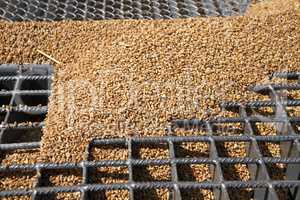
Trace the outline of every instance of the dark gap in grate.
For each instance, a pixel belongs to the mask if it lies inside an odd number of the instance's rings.
[[[12,96],[10,93],[9,95],[1,96],[0,103],[1,106],[8,106],[10,103]]]
[[[92,161],[93,160],[107,160],[108,158],[104,156],[106,155],[111,155],[111,159],[114,160],[127,160],[128,158],[128,150],[126,145],[124,144],[103,144],[101,145],[92,145],[90,148],[90,153],[88,159],[88,160]]]
[[[211,155],[209,155],[210,149],[209,151],[210,146],[209,142],[204,142],[199,141],[201,142],[188,142],[174,143],[175,151],[175,156],[179,158],[185,158],[202,157],[207,158]]]
[[[13,80],[6,80],[8,81],[4,81],[0,83],[0,90],[3,91],[10,91],[14,89],[15,83],[17,81]]]
[[[39,80],[23,80],[20,87],[21,90],[47,90],[48,88],[48,80],[46,79],[43,79]]]
[[[42,129],[47,111],[48,97],[50,93],[53,71],[52,67],[49,65],[42,65],[28,64],[24,65],[10,64],[2,64],[0,67],[0,119],[1,123],[0,138],[0,145],[1,165],[14,164],[32,164],[37,163],[39,151],[40,142],[42,135]],[[21,174],[25,171],[20,170],[16,173]],[[32,171],[37,174],[36,170]],[[38,97],[42,95],[42,99]]]
[[[170,191],[167,189],[150,189],[146,190],[138,190],[134,192],[134,197],[137,199],[151,199],[155,200],[168,199],[169,195],[170,195]]]
[[[41,140],[42,132],[40,128],[29,128],[24,130],[20,129],[14,129],[8,128],[4,130],[2,134],[2,143],[6,144],[9,143],[23,143],[34,142],[38,142]]]
[[[230,189],[228,190],[229,198],[232,200],[242,200],[240,199],[246,200],[250,200],[254,199],[254,189],[252,188],[246,188],[242,189]],[[260,197],[263,199],[266,197]]]
[[[181,193],[182,199],[189,200],[195,200],[214,199],[214,195],[212,190],[206,189],[184,189],[186,190],[181,190]]]
[[[140,166],[136,165],[133,165],[133,180],[137,182],[146,182],[165,181],[171,181],[171,166],[169,165],[157,165],[151,164],[153,165],[144,165]]]
[[[290,200],[297,199],[291,192],[288,188],[278,188],[280,189],[275,189],[276,194],[277,192],[278,198],[280,200],[286,200],[286,199]]]

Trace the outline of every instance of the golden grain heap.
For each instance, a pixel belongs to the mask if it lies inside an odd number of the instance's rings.
[[[246,16],[222,18],[218,17],[152,21],[144,20],[125,20],[86,22],[56,22],[52,23],[38,22],[16,23],[0,22],[0,63],[44,63],[49,61],[36,50],[42,50],[63,64],[53,63],[56,71],[42,143],[39,159],[35,156],[33,161],[54,162],[79,162],[85,159],[84,150],[92,138],[164,135],[167,124],[174,118],[206,118],[218,115],[230,114],[221,112],[217,105],[224,100],[234,100],[239,101],[263,98],[247,90],[247,86],[268,81],[267,76],[272,72],[282,70],[300,70],[299,10],[295,7],[296,1],[289,0],[280,12],[276,9],[282,4],[283,0],[273,0],[274,4],[264,3],[257,3],[248,11]],[[197,175],[197,180],[202,181],[212,179],[208,166],[194,166],[193,173]],[[245,145],[223,144],[231,156],[245,157]],[[54,183],[59,184],[77,182],[81,180],[76,175],[52,178]],[[163,167],[158,169],[148,169],[153,177],[169,177],[169,169]],[[207,153],[208,145],[202,143],[183,147],[197,150],[202,154]],[[95,150],[93,157],[111,159],[116,154]],[[245,166],[236,166],[242,180],[249,180],[249,174]],[[146,148],[142,152],[144,156],[163,157],[163,151],[152,151]],[[5,162],[18,162],[21,158],[9,154]],[[121,199],[126,197],[126,192],[108,194],[114,200],[119,193]],[[205,199],[212,199],[212,193],[205,192]],[[163,199],[167,191],[157,191]],[[123,169],[117,168],[116,171],[126,173]],[[182,133],[177,134],[195,134],[194,132]],[[80,196],[76,194],[66,199]],[[32,162],[28,159],[23,162]]]

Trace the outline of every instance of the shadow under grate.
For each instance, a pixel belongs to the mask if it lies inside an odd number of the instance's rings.
[[[223,16],[240,15],[244,13],[251,1],[249,0],[143,0],[139,1],[125,0],[124,1],[118,0],[65,0],[56,1],[48,0],[2,0],[0,3],[0,18],[12,21],[35,20],[44,20],[48,21],[57,20],[89,20],[112,19],[165,19],[180,18],[200,16]]]
[[[36,164],[0,166],[0,174],[5,177],[15,174],[26,176],[35,177],[35,183],[32,187],[0,190],[0,196],[29,196],[33,199],[55,199],[58,194],[65,193],[75,193],[81,196],[81,199],[104,199],[114,191],[124,199],[144,199],[148,197],[155,199],[162,197],[170,199],[192,199],[196,197],[202,199],[259,199],[263,200],[300,199],[300,146],[299,142],[300,138],[299,130],[300,120],[299,116],[290,116],[288,107],[296,108],[300,107],[300,100],[280,94],[282,90],[300,91],[300,73],[288,73],[273,73],[275,77],[292,79],[294,83],[284,83],[255,86],[251,90],[269,96],[271,100],[242,103],[230,102],[224,103],[220,106],[238,113],[240,117],[228,117],[205,120],[192,119],[174,120],[166,130],[166,136],[154,137],[141,137],[106,139],[93,139],[86,148],[86,160],[80,163],[40,163]],[[271,115],[264,116],[254,110],[266,107],[276,111]],[[191,135],[178,136],[178,131],[188,132],[193,131]],[[230,136],[227,129],[224,125],[239,123],[239,126],[229,126]],[[193,134],[201,129],[201,135]],[[60,183],[53,181],[59,177]],[[112,157],[103,156],[104,152]],[[231,129],[239,129],[238,133]],[[157,153],[151,154],[152,150]]]

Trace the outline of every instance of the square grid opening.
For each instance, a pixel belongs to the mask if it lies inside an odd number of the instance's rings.
[[[199,141],[195,142],[180,142],[174,143],[175,149],[175,157],[180,158],[186,158],[201,157],[208,158],[210,155],[210,146],[209,142]]]
[[[250,156],[249,155],[249,150],[251,143],[249,142],[232,142],[234,141],[228,142],[218,142],[220,141],[216,142],[216,146],[219,158],[220,157],[238,157],[242,158]]]
[[[212,130],[214,135],[239,135],[244,134],[244,124],[241,122],[230,122],[228,123],[213,123],[212,126]]]
[[[91,145],[90,147],[89,156],[88,160],[92,161],[111,160],[126,160],[129,158],[129,154],[127,145],[125,143],[116,143],[118,144],[113,143],[107,144],[103,144]]]
[[[167,142],[162,142],[156,141],[158,142],[142,143],[133,143],[132,156],[135,159],[168,159],[170,154],[169,151],[169,147]]]
[[[7,172],[0,172],[0,191],[3,190],[22,189],[29,189],[33,188],[35,183],[36,183],[37,177],[36,171],[32,170],[34,171],[15,171],[15,173]]]
[[[41,170],[41,176],[39,179],[39,183],[38,181],[39,186],[45,187],[54,186],[67,186],[80,185],[83,181],[82,169],[67,169],[61,168],[63,169],[47,169]]]

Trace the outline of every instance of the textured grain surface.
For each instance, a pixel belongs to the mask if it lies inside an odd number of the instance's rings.
[[[90,22],[32,23],[0,23],[0,63],[14,63],[49,62],[46,58],[37,53],[38,48],[65,64],[56,66],[56,76],[42,148],[43,161],[61,162],[82,160],[85,146],[92,137],[110,137],[134,135],[162,135],[167,122],[173,118],[209,117],[219,113],[218,104],[222,99],[241,100],[258,98],[246,91],[246,87],[254,83],[263,82],[269,73],[278,70],[300,70],[299,45],[299,12],[294,9],[281,9],[281,13],[243,17],[195,19],[168,21],[112,21]],[[236,179],[249,179],[249,174],[246,166],[235,166],[230,168]],[[190,174],[198,174],[196,178],[200,180],[210,179],[211,175],[207,166],[196,168]],[[95,149],[95,156],[101,159],[113,154]],[[109,196],[114,200],[119,193],[121,199],[126,199],[126,192],[110,192]],[[194,146],[185,146],[184,148],[192,147],[196,151],[208,146],[201,144]],[[164,152],[160,155],[146,149],[150,156],[164,156]],[[212,199],[212,194],[205,190],[205,199]],[[159,168],[162,174],[169,174],[167,168]],[[255,6],[262,3],[257,3],[248,14],[256,13]],[[62,177],[58,177],[58,185],[65,181]],[[195,132],[177,133],[180,135],[195,134]],[[277,152],[278,147],[271,147],[271,152]],[[24,177],[32,183],[35,181],[30,177]],[[96,99],[91,98],[91,93],[98,95]],[[6,179],[6,184],[16,185]],[[244,156],[243,150],[239,154],[234,156]],[[166,194],[166,191],[159,191],[155,193]],[[268,135],[274,133],[267,128]],[[234,131],[227,134],[241,134]],[[268,7],[274,6],[265,1]],[[26,187],[27,182],[20,179]],[[235,150],[235,145],[228,147]],[[199,150],[206,156],[206,151]],[[119,156],[126,158],[126,153]],[[109,178],[105,181],[116,181]],[[96,105],[91,107],[94,100]],[[123,172],[120,168],[116,171]],[[112,153],[117,153],[117,149]]]
[[[258,0],[254,2],[253,2],[249,8],[246,13],[246,15],[250,15],[254,16],[265,15],[276,14],[281,13],[288,10],[299,10],[300,1],[298,0]]]
[[[109,137],[135,135],[162,135],[167,122],[173,118],[200,118],[210,116],[219,112],[217,105],[222,99],[229,100],[252,99],[256,97],[245,90],[247,86],[262,81],[271,71],[280,70],[282,66],[291,70],[299,69],[299,59],[296,55],[299,50],[298,30],[296,25],[299,18],[294,11],[282,14],[254,18],[250,17],[241,17],[225,19],[217,18],[190,20],[151,22],[142,22],[132,21],[125,23],[119,21],[115,22],[80,24],[76,27],[74,23],[56,24],[60,26],[72,26],[72,31],[64,33],[72,40],[85,41],[75,43],[70,40],[69,46],[77,45],[77,47],[65,49],[68,51],[76,51],[75,56],[79,55],[78,50],[86,53],[81,55],[74,64],[68,64],[58,69],[44,137],[42,153],[46,161],[62,162],[67,161],[79,161],[83,159],[83,155],[75,152],[83,152],[88,141],[94,137]],[[57,52],[56,58],[67,63],[71,52],[61,55]],[[69,84],[71,80],[76,80],[76,83]],[[88,37],[82,37],[88,33]],[[209,113],[205,113],[209,107]]]
[[[6,152],[1,160],[1,164],[9,165],[14,164],[33,164],[38,162],[38,159],[40,155],[40,151],[38,150],[16,150],[14,151]]]
[[[19,173],[8,175],[2,172],[0,174],[0,190],[19,189],[32,188],[34,184],[36,179],[36,175],[34,173],[30,172]]]

